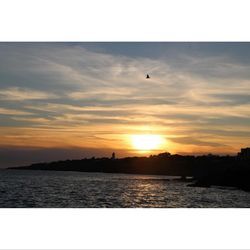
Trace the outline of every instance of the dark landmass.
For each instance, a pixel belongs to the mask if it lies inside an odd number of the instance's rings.
[[[45,163],[37,163],[29,166],[17,167],[13,167],[8,169],[33,170],[73,171],[88,172],[119,173],[134,174],[157,175],[181,176],[180,180],[187,181],[187,177],[191,177],[194,182],[188,186],[194,186],[209,187],[213,185],[234,187],[242,189],[246,191],[250,191],[250,158],[244,159],[238,156],[218,156],[214,155],[194,156],[171,155],[170,153],[162,153],[158,155],[147,157],[130,157],[118,159],[113,158],[94,158],[78,160],[70,160]]]

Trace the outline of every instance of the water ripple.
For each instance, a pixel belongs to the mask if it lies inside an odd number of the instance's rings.
[[[54,208],[65,207],[100,208],[104,207],[117,208],[129,207],[133,208],[138,207],[180,208],[187,207],[250,207],[250,193],[231,188],[214,187],[210,188],[192,187],[187,187],[187,183],[179,181],[169,181],[169,177],[159,176],[130,175],[118,174],[85,173],[73,172],[37,171],[4,170],[0,172],[0,207],[15,208],[19,207],[30,208],[28,207]]]

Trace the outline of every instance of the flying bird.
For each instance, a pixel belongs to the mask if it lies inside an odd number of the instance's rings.
[[[149,79],[150,78],[148,74],[147,73],[146,79]]]

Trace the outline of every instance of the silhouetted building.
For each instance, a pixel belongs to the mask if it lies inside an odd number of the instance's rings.
[[[250,148],[249,147],[247,148],[243,148],[242,147],[241,152],[238,153],[238,157],[241,159],[250,159]]]
[[[113,151],[111,159],[115,159],[115,153]]]

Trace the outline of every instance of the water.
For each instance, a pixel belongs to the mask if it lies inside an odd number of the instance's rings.
[[[88,173],[72,172],[38,171],[4,170],[0,172],[0,207],[8,207],[6,208],[18,207],[31,208],[29,207],[52,208],[67,207],[74,208],[78,207],[85,208],[92,208],[109,207],[113,208],[126,207],[160,207],[164,208],[203,207],[231,207],[250,207],[250,193],[235,189],[229,188],[213,187],[209,188],[195,187],[187,187],[187,183],[173,180],[167,180],[172,177],[160,176],[132,175],[118,174]]]

